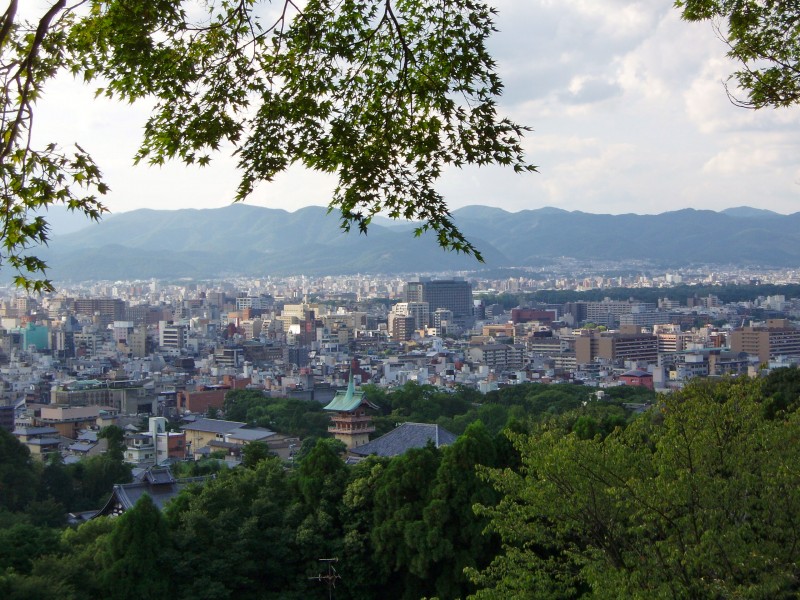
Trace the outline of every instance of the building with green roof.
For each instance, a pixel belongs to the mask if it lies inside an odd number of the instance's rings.
[[[332,412],[330,425],[328,431],[333,434],[335,438],[344,442],[348,449],[366,444],[369,440],[369,435],[375,431],[369,411],[379,410],[377,406],[368,400],[363,391],[355,389],[352,373],[346,391],[338,391],[331,402],[323,409]]]

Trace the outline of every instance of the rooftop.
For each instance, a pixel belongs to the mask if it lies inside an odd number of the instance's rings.
[[[388,433],[363,445],[351,449],[350,453],[362,456],[375,455],[385,457],[393,457],[404,453],[412,448],[424,448],[430,440],[437,448],[451,444],[457,439],[456,435],[435,424],[413,423],[407,422],[400,425]]]
[[[346,391],[338,391],[331,402],[323,408],[324,410],[333,411],[348,412],[354,410],[363,403],[365,403],[372,408],[377,410],[377,406],[373,404],[364,396],[364,392],[360,390],[356,391],[353,379],[351,374],[348,386]]]
[[[223,434],[229,433],[234,430],[245,426],[247,423],[205,418],[200,418],[193,422],[183,425],[182,428],[185,431],[198,431]]]

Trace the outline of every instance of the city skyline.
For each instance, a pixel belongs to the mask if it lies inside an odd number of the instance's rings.
[[[721,82],[733,69],[711,25],[685,23],[669,0],[650,3],[616,0],[574,1],[557,4],[546,0],[524,3],[498,0],[497,32],[489,43],[506,87],[499,111],[534,129],[525,139],[529,162],[540,166],[539,174],[519,175],[498,167],[446,171],[439,185],[451,209],[476,204],[496,206],[512,212],[548,206],[597,213],[653,214],[687,207],[718,210],[746,204],[786,214],[796,212],[800,178],[800,118],[796,109],[749,111],[731,105]],[[77,141],[97,159],[112,190],[104,200],[113,214],[141,208],[212,208],[228,204],[238,182],[233,160],[224,153],[215,156],[210,167],[188,169],[175,162],[163,168],[132,167],[132,159],[148,107],[92,98],[94,89],[64,77],[49,84],[37,112],[36,140],[67,145]],[[293,168],[273,183],[260,186],[247,203],[293,211],[308,205],[324,206],[335,183],[334,178]]]

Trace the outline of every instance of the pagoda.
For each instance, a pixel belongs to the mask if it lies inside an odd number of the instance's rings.
[[[334,434],[335,438],[345,443],[348,449],[351,449],[369,442],[369,434],[376,430],[372,423],[372,418],[368,410],[378,410],[378,407],[366,398],[364,392],[355,390],[353,378],[351,371],[347,391],[338,391],[333,399],[323,410],[334,412],[331,416],[331,424],[328,428],[329,432]]]

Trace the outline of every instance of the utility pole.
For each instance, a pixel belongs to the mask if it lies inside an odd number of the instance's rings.
[[[309,580],[314,580],[322,582],[326,584],[328,588],[328,596],[329,600],[332,600],[333,596],[333,590],[336,584],[336,580],[341,579],[333,564],[338,562],[338,558],[320,558],[318,562],[327,563],[327,573],[321,573],[317,576],[313,577],[309,577]]]

